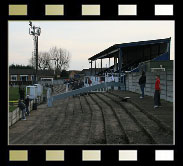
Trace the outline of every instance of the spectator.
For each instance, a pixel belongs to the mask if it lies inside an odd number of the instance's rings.
[[[111,78],[112,82],[116,82],[115,81],[113,74],[112,74]]]
[[[155,89],[154,98],[154,108],[157,108],[161,106],[160,99],[160,76],[158,75],[156,75]]]
[[[30,98],[29,100],[29,96],[28,94],[25,100],[26,112],[28,116],[30,115],[29,106]]]
[[[51,86],[52,94],[54,91],[53,85],[52,84]]]
[[[18,107],[19,107],[22,112],[22,120],[26,120],[25,113],[26,112],[25,109],[26,108],[24,103],[22,102],[24,101],[19,99]]]
[[[25,93],[25,89],[19,86],[19,91],[20,99],[24,101]]]
[[[140,98],[144,98],[144,90],[146,82],[146,76],[144,71],[142,71],[142,74],[139,80],[139,83],[142,94],[140,97]]]
[[[91,85],[92,83],[92,82],[90,78],[88,78],[89,87]]]

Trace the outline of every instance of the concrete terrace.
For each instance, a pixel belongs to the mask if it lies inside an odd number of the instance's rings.
[[[55,101],[52,108],[48,108],[46,104],[40,105],[37,110],[32,111],[30,116],[27,117],[27,121],[19,121],[9,128],[9,144],[18,144],[22,145],[33,144],[63,144],[61,145],[70,144],[74,145],[81,144],[85,145],[88,144],[111,144],[115,145],[136,144],[173,144],[173,103],[162,100],[162,107],[155,109],[153,107],[153,97],[147,96],[143,99],[139,99],[139,94],[128,91],[108,91],[110,92],[95,93],[91,93],[87,95],[66,98],[66,99]],[[126,101],[123,101],[124,97],[128,97],[127,96],[131,98]],[[58,87],[54,90],[60,92]]]

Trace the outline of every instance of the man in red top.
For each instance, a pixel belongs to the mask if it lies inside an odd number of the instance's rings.
[[[161,106],[160,99],[160,76],[158,75],[156,75],[155,89],[154,98],[154,108],[156,108],[160,106]]]
[[[90,78],[88,78],[89,87],[91,85],[92,83],[92,82]]]

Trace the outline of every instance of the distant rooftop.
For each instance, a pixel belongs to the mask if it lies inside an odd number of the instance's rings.
[[[9,69],[9,74],[12,75],[34,75],[35,73],[34,74],[35,70],[33,69]],[[54,70],[38,70],[38,75],[45,76],[53,76],[54,74]]]

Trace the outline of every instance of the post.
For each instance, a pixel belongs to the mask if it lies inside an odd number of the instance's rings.
[[[35,63],[35,67],[34,78],[35,76],[34,80],[34,82],[35,84],[38,80],[38,35],[39,37],[41,33],[41,29],[42,28],[33,26],[31,20],[29,23],[30,28],[29,29],[29,35],[32,35],[33,36],[34,44],[34,49]]]
[[[95,61],[95,76],[96,74],[96,59]]]
[[[119,49],[119,63],[118,61],[119,69],[119,74],[120,82],[122,82],[121,78],[121,74],[122,62],[122,51],[120,47]]]
[[[118,58],[114,57],[114,73],[117,69],[117,59]]]
[[[66,85],[66,92],[68,92],[68,82]]]
[[[91,77],[92,75],[92,59],[90,63],[91,63]]]
[[[101,73],[102,71],[102,58],[101,60]]]
[[[96,59],[95,61],[95,82],[96,80]]]
[[[36,84],[38,80],[38,36],[36,36]]]
[[[53,97],[51,95],[51,88],[48,88],[47,91],[47,103],[48,107],[52,107]]]
[[[170,61],[170,45],[171,39],[170,40],[168,44],[168,55],[169,57],[168,57]]]

